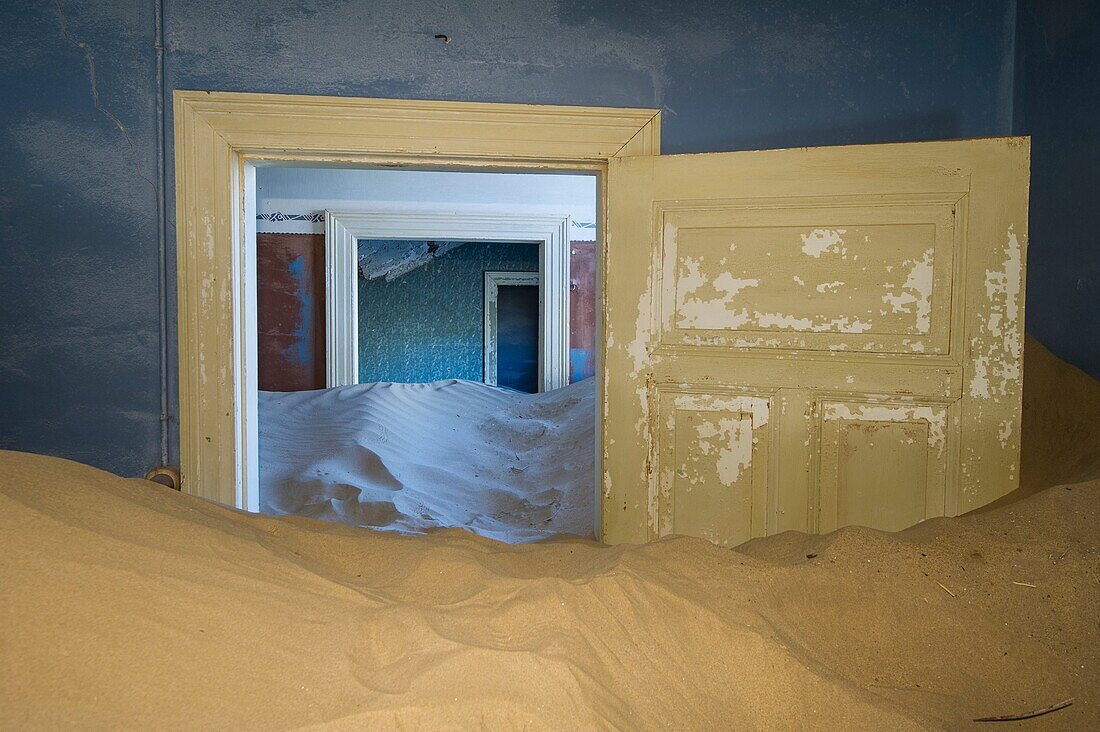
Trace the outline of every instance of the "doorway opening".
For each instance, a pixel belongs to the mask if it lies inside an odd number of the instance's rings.
[[[595,529],[596,451],[596,290],[597,178],[592,175],[272,166],[256,168],[256,211],[259,511],[302,515],[380,529],[413,533],[454,526],[505,541],[529,541],[557,534],[592,535]]]
[[[539,273],[535,271],[484,271],[484,345],[482,357],[484,382],[528,393],[539,391]]]
[[[646,109],[383,99],[175,90],[174,99],[179,345],[179,424],[181,489],[188,494],[255,512],[260,510],[257,322],[255,316],[257,211],[255,178],[259,169],[272,165],[330,166],[585,173],[598,176],[598,228],[592,252],[599,272],[606,268],[607,248],[602,229],[607,217],[609,166],[624,157],[660,155],[660,110]],[[614,385],[605,384],[603,363],[611,338],[600,337],[596,355],[599,493],[593,512],[600,539],[615,543],[637,533],[618,519],[620,480],[613,486],[611,465],[603,453],[610,447],[608,399]],[[596,322],[607,323],[609,295],[599,294]],[[334,295],[326,304],[347,298],[338,283],[331,283]],[[347,363],[329,359],[326,366],[347,372]]]
[[[390,241],[362,240],[359,245],[364,281],[360,287],[359,382],[429,382],[453,377],[512,388],[527,393],[539,392],[539,266],[537,245],[522,243],[494,243],[447,241]]]

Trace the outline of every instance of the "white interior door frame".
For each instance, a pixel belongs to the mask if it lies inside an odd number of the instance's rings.
[[[497,361],[499,333],[497,311],[499,288],[503,286],[540,286],[540,276],[538,272],[515,271],[485,271],[484,276],[484,301],[483,312],[484,316],[483,377],[484,384],[498,385],[498,366]],[[540,377],[543,366],[540,362]],[[540,287],[540,304],[542,299]]]
[[[326,349],[327,387],[358,384],[358,242],[363,239],[523,243],[539,244],[540,249],[540,389],[545,392],[568,384],[569,343],[569,216],[441,211],[382,211],[326,210],[325,215]]]

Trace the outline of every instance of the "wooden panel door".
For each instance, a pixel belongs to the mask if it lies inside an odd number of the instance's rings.
[[[996,139],[617,159],[610,161],[606,282],[605,395],[603,428],[602,535],[609,542],[642,541],[674,533],[701,536],[725,545],[789,529],[822,533],[852,523],[896,531],[931,516],[962,514],[1007,493],[1018,485],[1024,286],[1029,146],[1025,138]]]

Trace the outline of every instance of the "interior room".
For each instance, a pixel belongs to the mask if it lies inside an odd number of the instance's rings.
[[[259,511],[279,515],[291,514],[404,533],[456,527],[505,542],[533,541],[561,534],[592,537],[595,532],[596,199],[598,182],[594,175],[302,167],[275,165],[256,169],[256,348],[258,376]],[[351,279],[354,299],[337,302],[334,282]],[[329,373],[326,363],[355,360],[348,374]],[[338,260],[341,231],[354,243]]]
[[[273,0],[12,0],[0,14],[0,562],[0,728],[827,729],[1100,728],[1100,257],[1095,214],[1100,172],[1100,0],[1037,0],[584,2]]]

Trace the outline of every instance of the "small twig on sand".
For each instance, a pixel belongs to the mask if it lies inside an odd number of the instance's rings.
[[[1018,586],[1033,588],[1038,587],[1035,585],[1030,583],[1013,581],[1012,584]]]
[[[1040,709],[1017,714],[976,718],[972,721],[979,722],[992,722],[1015,721],[1023,720],[1041,716],[1063,709],[1072,705],[1075,698],[1070,698],[1056,704]]]
[[[952,597],[956,597],[956,594],[949,589],[944,585],[941,583],[937,581],[936,583],[946,592]]]
[[[1055,565],[1059,564],[1062,559],[1066,556],[1070,549],[1068,546],[1061,554],[1058,558],[1053,561],[1054,566]]]

